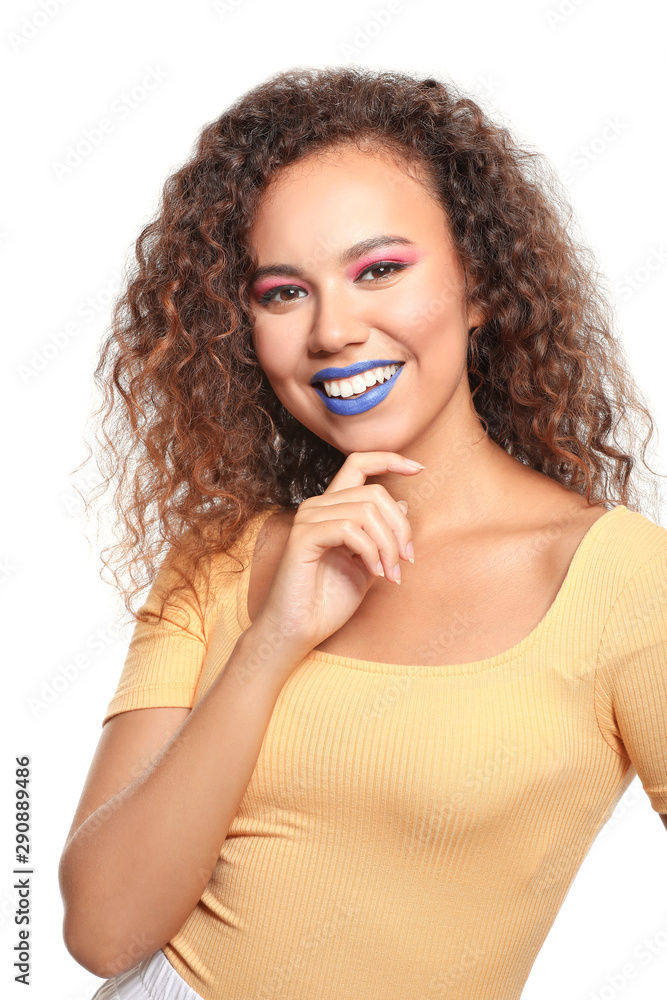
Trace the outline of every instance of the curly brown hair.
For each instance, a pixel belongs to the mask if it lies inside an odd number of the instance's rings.
[[[632,451],[637,437],[628,414],[641,415],[650,425],[641,450],[642,461],[655,427],[612,330],[613,315],[591,252],[568,232],[573,213],[556,173],[541,154],[518,146],[507,128],[491,122],[476,102],[449,83],[388,71],[334,68],[299,68],[275,74],[245,94],[201,131],[192,156],[165,181],[159,213],[135,241],[136,262],[117,301],[94,375],[105,398],[93,417],[101,417],[100,483],[85,500],[86,510],[117,479],[112,505],[121,526],[121,539],[101,553],[129,612],[139,620],[130,602],[154,575],[157,558],[166,547],[179,579],[164,596],[160,617],[174,590],[191,590],[204,560],[233,549],[250,519],[264,510],[290,508],[325,490],[346,456],[299,423],[275,396],[252,348],[248,280],[257,263],[246,238],[262,194],[277,171],[311,153],[349,142],[394,155],[410,169],[420,169],[445,210],[466,279],[467,303],[481,308],[488,321],[470,332],[467,373],[475,408],[489,436],[515,458],[586,497],[589,503],[612,502],[639,509],[632,455],[618,448],[618,429],[630,435]],[[130,576],[126,586],[113,566]]]

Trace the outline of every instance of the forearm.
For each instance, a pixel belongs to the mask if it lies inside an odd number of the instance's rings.
[[[275,649],[268,664],[261,636],[250,629],[241,636],[222,672],[147,770],[83,822],[62,853],[61,878],[65,900],[68,947],[82,964],[106,979],[125,970],[161,947],[176,933],[196,905],[210,877],[232,821],[250,781],[278,695],[293,665],[301,659]]]

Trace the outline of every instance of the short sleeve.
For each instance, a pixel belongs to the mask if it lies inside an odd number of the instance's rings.
[[[634,766],[654,811],[667,814],[667,552],[664,548],[647,559],[624,586],[610,610],[601,638],[595,675],[595,710],[601,733],[609,745],[620,755],[629,759]]]
[[[113,716],[124,711],[153,707],[192,707],[198,679],[206,652],[205,619],[199,598],[190,591],[177,591],[170,598],[159,621],[162,598],[174,583],[183,579],[172,567],[171,553],[168,553],[158,572],[145,602],[138,611],[146,620],[136,622],[118,684],[104,716],[102,726]]]

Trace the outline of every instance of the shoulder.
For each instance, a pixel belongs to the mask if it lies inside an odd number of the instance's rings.
[[[667,650],[667,531],[640,513],[624,509],[618,513],[614,530],[609,532],[604,575],[610,598],[600,648],[600,658],[624,662],[628,657],[645,656],[648,650],[661,649],[661,664],[664,671],[664,654]]]
[[[287,511],[281,508],[264,509],[251,516],[236,535],[235,541],[229,541],[221,548],[214,549],[206,561],[206,568],[202,568],[197,590],[201,592],[207,628],[216,620],[223,605],[235,602],[235,596],[243,578],[258,562],[264,562],[266,554],[274,550],[280,536],[280,528],[286,519],[285,515],[293,515],[296,511]]]
[[[606,529],[604,550],[609,568],[617,573],[621,586],[627,584],[634,575],[643,571],[650,577],[655,571],[660,576],[667,557],[667,530],[638,511],[633,511],[621,505],[611,511],[606,519]]]
[[[232,561],[237,566],[236,558],[244,559],[248,554],[252,558],[254,553],[265,549],[276,537],[280,535],[285,526],[289,527],[296,511],[282,508],[272,508],[260,511],[250,518],[237,536],[234,542],[226,546],[224,551],[218,551],[215,555],[216,568],[223,569],[231,568]]]
[[[613,582],[617,591],[623,588],[636,572],[659,556],[667,554],[667,530],[640,512],[632,510],[621,504],[615,506],[589,505],[583,497],[566,490],[554,495],[544,508],[542,534],[554,538],[553,552],[557,557],[569,551],[571,555],[579,544],[586,543],[587,554],[586,564],[600,581]]]
[[[291,527],[297,509],[283,509],[273,510],[268,513],[264,512],[258,516],[258,531],[249,533],[255,537],[254,552],[258,554],[285,539]]]
[[[277,511],[265,512],[258,518],[255,544],[250,552],[248,570],[247,607],[250,620],[254,621],[257,613],[263,602],[274,575],[296,513],[296,509],[282,509]],[[254,530],[251,535],[256,535]]]
[[[265,511],[258,517],[258,528],[250,533],[250,537],[255,539],[254,545],[250,554],[253,567],[261,563],[270,568],[267,572],[272,572],[271,568],[275,567],[282,553],[296,513],[296,509],[283,509],[271,511],[267,515]]]

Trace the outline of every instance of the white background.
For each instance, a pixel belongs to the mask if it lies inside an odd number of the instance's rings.
[[[86,423],[94,403],[92,374],[121,269],[137,235],[155,211],[164,179],[191,154],[197,133],[242,93],[279,69],[352,63],[452,79],[553,162],[566,179],[579,224],[615,291],[618,327],[633,373],[661,430],[667,426],[664,374],[666,241],[664,13],[659,3],[583,0],[444,3],[431,0],[317,3],[256,0],[178,3],[173,0],[118,0],[114,3],[37,1],[4,3],[1,26],[4,139],[0,254],[5,312],[2,388],[5,481],[0,549],[9,726],[3,726],[2,788],[5,805],[0,856],[0,983],[10,982],[11,996],[71,1000],[89,998],[101,982],[72,960],[62,941],[57,864],[122,666],[129,634],[113,635],[120,605],[115,589],[99,580],[101,542],[89,548],[73,484],[85,491],[93,484],[70,473],[84,459]],[[522,1000],[657,1000],[665,997],[667,977],[667,833],[636,778],[617,811],[590,850],[531,973]],[[33,861],[31,994],[13,983],[14,909],[11,802],[14,756],[32,756]],[[106,116],[114,128],[75,168],[58,178],[54,165]],[[80,653],[90,663],[38,713],[30,706]],[[124,97],[149,74],[152,88],[129,109]],[[69,323],[77,330],[57,351],[51,346]],[[665,447],[658,441],[654,467],[663,472]],[[655,951],[647,963],[636,949],[644,941]],[[637,975],[624,981],[623,967],[631,964]],[[375,13],[392,10],[383,28]]]

